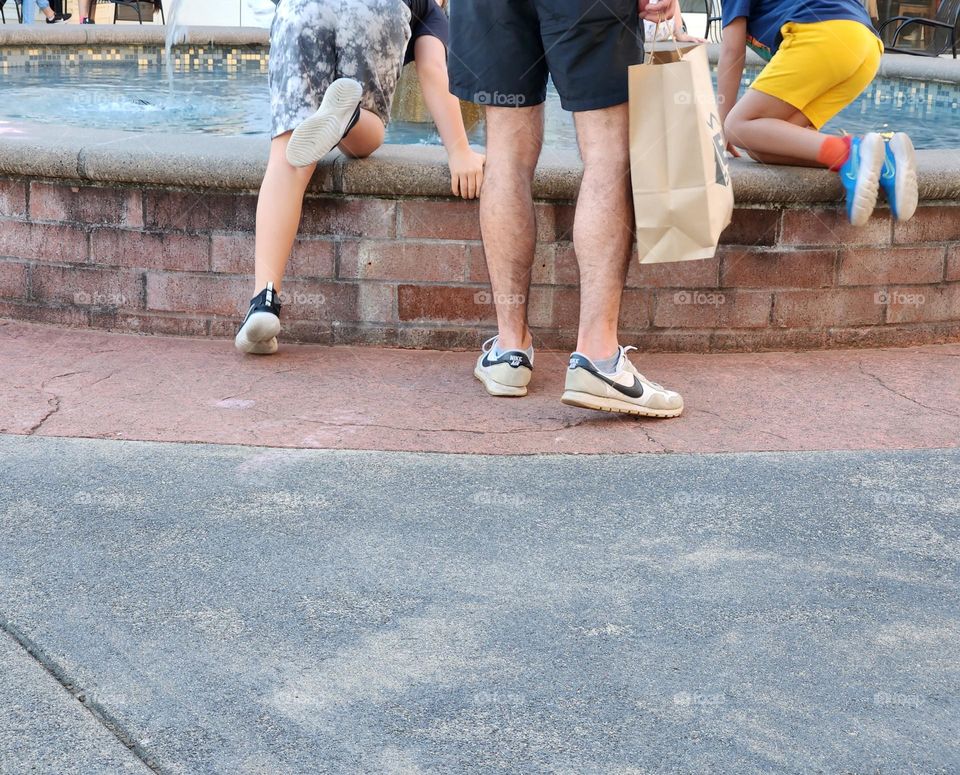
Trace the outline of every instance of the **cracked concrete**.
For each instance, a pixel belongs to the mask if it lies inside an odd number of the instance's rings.
[[[0,435],[0,534],[0,623],[18,642],[0,636],[0,774],[139,773],[262,775],[269,773],[731,773],[958,772],[958,593],[960,450],[623,455],[510,457],[288,449]]]
[[[0,432],[42,436],[70,436],[314,448],[403,450],[497,454],[569,453],[700,452],[954,447],[960,445],[960,430],[952,418],[960,417],[960,344],[898,349],[789,353],[634,355],[635,361],[651,377],[683,392],[686,414],[675,420],[644,420],[587,411],[559,404],[568,353],[540,352],[529,396],[519,399],[491,399],[472,376],[473,353],[282,345],[279,355],[263,358],[238,355],[229,341],[174,339],[81,331],[0,320]]]

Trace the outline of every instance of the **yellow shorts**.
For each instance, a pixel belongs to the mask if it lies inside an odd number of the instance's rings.
[[[879,38],[863,23],[847,20],[829,20],[815,23],[787,23],[781,28],[782,42],[776,53],[750,87],[797,107],[817,130],[855,100],[874,78],[879,67],[884,46]]]

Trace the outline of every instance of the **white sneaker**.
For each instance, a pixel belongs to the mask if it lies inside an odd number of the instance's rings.
[[[274,354],[278,348],[277,335],[281,328],[279,318],[281,304],[273,283],[269,282],[265,288],[251,300],[249,309],[235,339],[235,347],[242,352],[252,354]]]
[[[362,96],[362,85],[357,81],[346,77],[333,81],[326,91],[318,111],[301,123],[293,132],[286,149],[286,157],[289,163],[296,167],[305,167],[315,163],[336,147],[359,117],[360,103]]]
[[[500,353],[493,357],[498,337],[494,336],[482,345],[482,352],[477,362],[474,372],[475,377],[482,382],[490,395],[498,397],[519,397],[527,394],[527,386],[531,380],[533,366],[532,359],[524,350],[510,350]]]
[[[631,347],[620,347],[618,361],[613,374],[602,373],[589,358],[577,352],[572,354],[561,401],[566,404],[583,408],[645,416],[666,418],[679,416],[683,410],[683,399],[681,395],[647,379],[637,371],[627,356],[627,352],[637,348]]]

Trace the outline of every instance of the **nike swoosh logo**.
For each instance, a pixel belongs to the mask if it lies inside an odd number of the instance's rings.
[[[605,383],[619,392],[631,398],[639,398],[644,394],[643,385],[635,375],[633,378],[633,384],[630,386],[625,386],[620,384],[600,373],[596,371],[591,371],[591,373]]]

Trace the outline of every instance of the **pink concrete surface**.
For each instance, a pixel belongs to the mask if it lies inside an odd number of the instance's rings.
[[[742,354],[633,354],[641,371],[683,392],[687,409],[681,418],[670,420],[637,419],[567,407],[560,403],[567,352],[538,352],[531,393],[523,399],[490,399],[472,375],[473,353],[284,344],[276,356],[261,358],[236,354],[230,341],[154,337],[75,330],[0,320],[0,433],[312,448],[398,450],[502,454],[561,453],[718,452],[952,447],[960,444],[960,344],[893,349]]]

